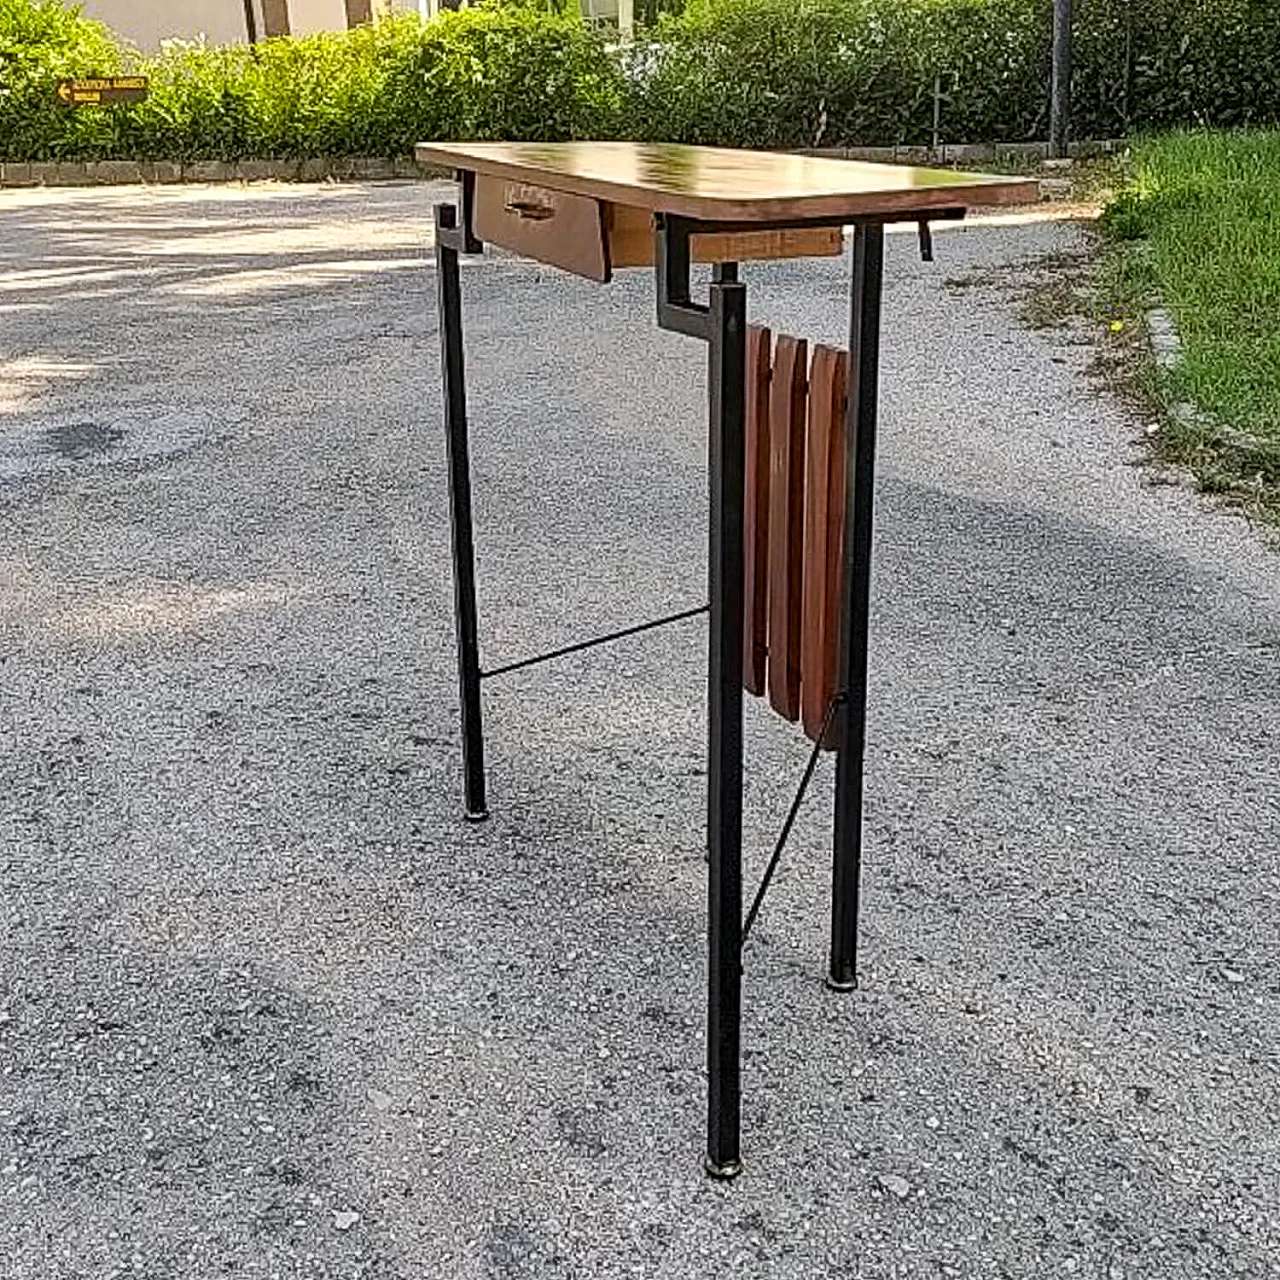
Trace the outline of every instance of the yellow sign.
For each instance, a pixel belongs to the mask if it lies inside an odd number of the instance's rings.
[[[60,100],[68,106],[99,105],[141,101],[148,96],[148,79],[144,76],[116,76],[78,79],[66,79],[59,81],[56,92]]]

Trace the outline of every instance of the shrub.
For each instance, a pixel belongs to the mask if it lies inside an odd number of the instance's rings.
[[[764,147],[923,143],[932,137],[935,90],[941,90],[941,136],[954,142],[1041,138],[1046,130],[1052,0],[692,0],[683,13],[670,11],[679,0],[655,0],[656,24],[630,48],[618,49],[578,17],[576,0],[469,8],[425,22],[412,15],[345,33],[268,40],[252,48],[173,42],[158,56],[144,59],[118,45],[106,29],[51,0],[0,0],[0,158],[222,158],[407,153],[417,139],[629,137]],[[1109,137],[1192,122],[1233,126],[1280,121],[1280,16],[1270,0],[1078,0],[1075,136]],[[56,103],[58,77],[127,69],[148,73],[153,89],[147,102],[115,108],[66,110]]]
[[[898,141],[928,117],[929,50],[925,41],[919,0],[844,0],[836,5],[816,0],[696,0],[680,17],[661,19],[653,38],[635,47],[628,62],[631,91],[630,132],[636,136],[663,140],[762,147],[817,146],[857,139],[870,143]]]
[[[349,32],[267,40],[255,46],[206,47],[203,43],[172,41],[154,58],[141,59],[115,46],[106,29],[48,0],[0,0],[0,156],[18,159],[91,158],[223,159],[358,154],[406,154],[422,138],[521,138],[539,140],[615,135],[619,126],[625,87],[618,59],[608,51],[601,35],[577,18],[524,8],[481,7],[446,13],[428,23],[412,15]],[[148,100],[132,106],[67,110],[56,101],[55,82],[63,76],[113,72],[128,64],[150,76]]]
[[[62,146],[92,154],[110,145],[112,123],[107,111],[87,108],[77,113],[67,112],[54,92],[59,77],[113,73],[121,67],[121,52],[107,28],[63,7],[57,0],[0,0],[0,156],[43,158],[60,153]]]
[[[921,143],[931,140],[934,87],[941,90],[942,136],[957,141],[1007,141],[1043,137],[1047,129],[1052,6],[1049,0],[694,0],[680,17],[666,18],[630,58],[632,132],[637,136],[761,146]],[[1280,121],[1280,13],[1272,0],[1077,0],[1073,122],[1076,137],[1113,137],[1186,123],[1231,125]]]
[[[636,135],[682,141],[781,147],[929,142],[932,135],[935,93],[940,93],[944,136],[969,140],[1026,138],[1043,127],[1047,108],[1044,88],[1049,65],[1048,16],[1043,0],[841,0],[837,5],[817,0],[695,0],[682,16],[660,23],[653,39],[636,50],[632,58],[632,130]]]
[[[1280,13],[1274,0],[1140,0],[1081,0],[1076,42],[1075,103],[1078,135],[1113,136],[1193,124],[1227,127],[1280,121]]]
[[[941,120],[945,138],[955,141],[1012,141],[1043,137],[1047,132],[1051,45],[1051,0],[924,0],[924,12],[930,72],[938,74],[943,95]],[[918,143],[930,137],[918,121],[907,140]]]
[[[616,135],[626,90],[618,61],[607,49],[601,35],[577,18],[522,8],[483,8],[446,12],[425,25],[412,18],[399,25],[401,37],[390,41],[387,75],[387,105],[395,150],[406,150],[423,138],[557,140]]]

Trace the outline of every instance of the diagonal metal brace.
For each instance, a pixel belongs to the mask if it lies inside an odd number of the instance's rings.
[[[829,705],[800,783],[756,895],[743,925],[742,944],[744,949],[784,850],[805,795],[814,773],[835,713],[846,700],[846,694],[836,694]]]
[[[708,611],[709,606],[704,605],[658,619],[642,623],[617,631],[583,641],[542,654],[520,660],[489,670],[481,670],[480,677],[486,679],[513,672],[661,627],[702,615]]]

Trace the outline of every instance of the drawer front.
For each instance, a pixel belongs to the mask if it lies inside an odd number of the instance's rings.
[[[840,256],[844,248],[842,227],[757,230],[696,234],[690,237],[691,259],[696,262],[743,261],[818,256]],[[606,216],[611,267],[618,268],[654,265],[653,215],[645,210],[629,206],[609,205]]]
[[[593,198],[550,190],[525,183],[479,174],[476,180],[472,230],[479,239],[599,282],[606,282],[610,275],[601,202]]]

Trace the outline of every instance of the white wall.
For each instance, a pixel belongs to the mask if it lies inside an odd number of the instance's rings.
[[[145,51],[157,51],[161,40],[174,37],[194,39],[203,34],[211,45],[247,41],[247,35],[243,0],[82,0],[86,15],[104,22],[120,36]],[[333,0],[338,9],[342,11],[342,0]]]
[[[291,34],[300,35],[323,31],[342,31],[347,29],[346,10],[344,0],[289,0],[288,6]]]

